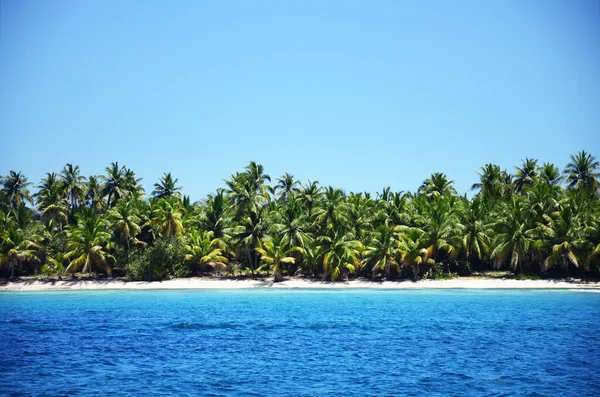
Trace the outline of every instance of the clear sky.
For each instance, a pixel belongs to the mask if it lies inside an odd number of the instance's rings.
[[[562,171],[571,154],[583,149],[600,158],[600,0],[398,1],[226,1],[0,0],[0,175],[6,175],[10,169],[23,171],[36,185],[45,172],[60,171],[66,162],[78,164],[85,175],[100,174],[114,160],[135,170],[148,190],[166,170],[174,173],[194,201],[224,185],[222,180],[254,160],[263,164],[273,179],[288,171],[304,182],[309,179],[351,191],[379,191],[388,184],[394,190],[414,191],[432,172],[445,172],[463,193],[477,180],[476,170],[489,161],[511,171],[527,156],[558,164]]]

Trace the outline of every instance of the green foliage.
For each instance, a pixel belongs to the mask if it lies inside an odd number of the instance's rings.
[[[154,245],[145,250],[141,250],[133,254],[131,262],[126,266],[128,280],[143,281],[162,280],[171,277],[185,277],[189,276],[191,272],[188,265],[185,262],[185,248],[181,241],[174,238],[157,239]]]
[[[82,176],[78,165],[68,164],[60,171],[47,173],[31,195],[31,184],[22,173],[14,171],[0,178],[0,264],[4,275],[37,273],[41,265],[46,275],[59,275],[63,272],[110,273],[123,270],[131,280],[154,280],[213,272],[232,275],[269,271],[275,280],[298,274],[336,280],[359,276],[383,278],[438,278],[497,270],[556,277],[600,275],[600,163],[589,153],[582,151],[573,156],[561,174],[557,166],[526,157],[512,174],[494,164],[485,164],[479,171],[475,197],[458,196],[452,181],[443,173],[434,173],[421,184],[416,193],[393,192],[388,186],[374,196],[365,192],[347,192],[331,186],[322,186],[316,181],[302,184],[287,172],[273,182],[260,163],[253,162],[224,182],[226,186],[198,202],[192,202],[170,173],[165,173],[155,185],[151,198],[147,199],[133,170],[113,162],[102,176]]]

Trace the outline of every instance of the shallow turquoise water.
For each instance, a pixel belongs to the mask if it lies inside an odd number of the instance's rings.
[[[326,290],[258,290],[176,291],[0,292],[0,395],[204,395],[209,396],[232,395],[279,396],[285,395],[372,396],[392,395],[405,396],[583,396],[600,394],[600,294],[588,292],[471,290],[454,291]]]

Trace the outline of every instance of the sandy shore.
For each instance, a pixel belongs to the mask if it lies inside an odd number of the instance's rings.
[[[305,288],[312,289],[316,288],[327,289],[358,288],[375,289],[595,289],[600,291],[600,282],[582,283],[572,282],[565,280],[523,280],[480,278],[464,278],[447,280],[426,280],[417,282],[405,281],[393,281],[375,282],[367,280],[354,280],[347,282],[326,282],[302,279],[293,279],[278,283],[273,283],[269,280],[241,280],[196,278],[176,279],[159,282],[126,282],[118,279],[108,280],[81,280],[59,281],[29,279],[9,282],[0,285],[0,291],[36,291],[59,290],[132,290],[215,289],[268,288]]]

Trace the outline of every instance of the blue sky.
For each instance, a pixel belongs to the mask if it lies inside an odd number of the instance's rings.
[[[405,1],[63,1],[0,0],[0,174],[5,175],[11,169],[23,171],[36,185],[47,171],[60,171],[66,162],[80,165],[83,175],[100,174],[113,160],[134,169],[148,190],[166,170],[174,174],[194,201],[224,185],[222,180],[254,160],[262,164],[274,179],[289,171],[302,181],[310,179],[350,191],[379,191],[388,184],[394,190],[414,191],[433,172],[445,172],[463,193],[476,181],[479,167],[491,161],[510,171],[527,156],[564,167],[571,154],[583,149],[600,158],[600,4],[599,0]]]

